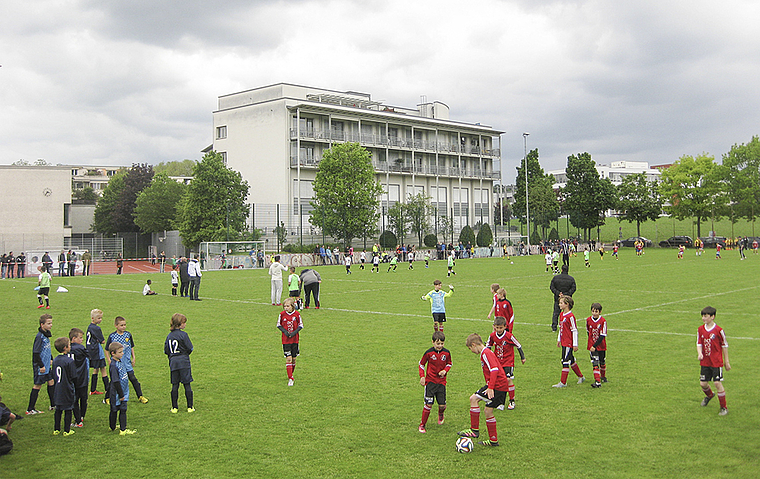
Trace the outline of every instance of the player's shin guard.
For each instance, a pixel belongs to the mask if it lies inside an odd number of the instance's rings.
[[[105,392],[108,393],[110,386],[110,381],[108,377],[109,376],[102,376],[103,384],[104,384]]]
[[[287,374],[289,379],[293,379],[293,371],[294,367],[293,364],[289,363],[286,364],[286,368]]]
[[[583,375],[577,363],[573,363],[575,364],[571,365],[571,368],[576,375],[580,378],[581,377],[583,377]]]
[[[40,305],[44,304],[43,303],[42,296],[38,294],[37,297]]]
[[[61,422],[63,411],[63,410],[56,408],[55,412],[54,413],[54,431],[60,431],[61,427]]]
[[[194,398],[192,389],[190,383],[185,383],[184,385],[187,404],[188,409],[190,409],[194,408]]]
[[[71,409],[64,411],[64,432],[69,433],[71,428],[72,413]],[[58,410],[56,410],[56,413],[58,413]]]
[[[28,405],[27,411],[32,411],[36,408],[36,404],[39,393],[39,389],[32,388]]]
[[[510,401],[513,401],[515,398],[515,387],[514,385],[510,385],[508,388],[508,396]]]
[[[120,430],[124,431],[127,427],[127,411],[122,409],[123,410],[119,410],[119,420]]]
[[[600,366],[600,372],[601,378],[606,378],[606,364],[604,364]]]
[[[439,421],[443,421],[444,417],[444,413],[446,409],[446,405],[439,405],[438,414]]]
[[[601,377],[600,370],[598,366],[594,366],[593,371],[594,379],[597,383],[601,382]]]
[[[47,387],[47,391],[49,398],[51,407],[54,407],[54,390],[55,390],[54,386],[48,385]]]
[[[708,386],[704,387],[702,389],[704,393],[707,397],[711,398],[713,397],[713,393],[710,387]]]
[[[143,391],[142,393],[141,385],[137,379],[134,373],[134,371],[129,371],[128,374],[129,381],[130,381],[135,390],[136,395],[139,397],[143,396]]]
[[[471,407],[470,409],[471,423],[471,429],[475,430],[479,430],[479,426],[480,408],[478,407]]]
[[[495,416],[490,418],[486,419],[486,422],[489,438],[492,442],[496,442],[498,441],[497,436],[497,429]]]
[[[720,405],[721,408],[727,408],[726,403],[726,401],[725,392],[720,392],[716,395],[718,395],[718,398]]]
[[[425,404],[423,408],[423,410],[420,425],[425,426],[428,420],[429,416],[431,412],[431,406],[427,404]]]
[[[96,391],[97,387],[97,370],[96,372],[92,374],[91,382],[91,386],[90,391],[92,392]]]
[[[174,409],[178,409],[178,395],[179,383],[175,384],[172,384],[171,394],[171,398],[172,408]]]
[[[561,378],[560,382],[563,384],[566,384],[569,373],[569,368],[563,367],[561,374]]]

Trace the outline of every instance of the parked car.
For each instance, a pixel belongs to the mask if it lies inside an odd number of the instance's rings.
[[[659,247],[678,247],[682,245],[686,247],[693,247],[693,240],[688,236],[674,236],[667,239],[659,242]]]
[[[652,241],[644,237],[632,237],[627,239],[620,242],[622,246],[627,247],[634,247],[635,241],[639,240],[643,241],[645,247],[650,247],[653,245]]]
[[[713,236],[711,237],[700,237],[700,239],[703,243],[705,248],[716,248],[716,244],[720,244],[723,249],[726,245],[726,238],[721,236]]]

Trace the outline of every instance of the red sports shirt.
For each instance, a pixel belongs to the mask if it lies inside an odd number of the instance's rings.
[[[721,327],[715,324],[709,331],[704,324],[698,328],[697,341],[697,345],[702,347],[703,358],[700,362],[700,366],[719,367],[723,367],[723,348],[727,348],[728,345],[725,334]]]
[[[495,308],[495,317],[500,316],[504,317],[506,320],[507,331],[511,332],[513,331],[514,315],[513,309],[510,301],[506,298],[502,300],[498,299],[494,302]]]
[[[595,321],[591,315],[586,320],[586,322],[588,337],[587,349],[590,350],[599,338],[603,337],[602,341],[596,349],[598,351],[606,351],[606,343],[607,329],[606,320],[601,316]]]
[[[564,347],[578,347],[578,336],[577,332],[576,319],[572,311],[565,313],[561,313],[558,335],[558,342]]]
[[[507,391],[509,386],[506,376],[494,352],[489,349],[484,347],[481,353],[481,362],[484,376],[488,388],[500,391]]]
[[[303,328],[303,324],[300,315],[299,311],[294,311],[290,313],[282,311],[279,316],[277,326],[282,326],[287,331],[292,333],[293,332],[300,327]],[[283,332],[282,337],[282,344],[291,344],[299,342],[299,333],[292,337],[287,337]]]
[[[431,383],[446,385],[446,381],[447,375],[442,377],[438,374],[442,370],[446,370],[447,374],[452,367],[451,352],[445,348],[442,348],[441,351],[436,351],[434,347],[430,347],[423,355],[419,363],[419,377],[426,377],[426,384]],[[427,364],[427,371],[424,369]]]
[[[496,332],[492,332],[487,341],[486,347],[491,349],[494,353],[499,361],[502,367],[514,367],[514,347],[521,348],[521,344],[517,340],[509,331],[504,331],[500,337]]]

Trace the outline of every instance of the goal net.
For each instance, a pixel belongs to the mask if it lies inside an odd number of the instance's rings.
[[[215,270],[264,267],[264,259],[266,255],[265,245],[266,241],[240,241],[236,242],[204,242],[200,244],[200,250],[199,255],[202,270]]]

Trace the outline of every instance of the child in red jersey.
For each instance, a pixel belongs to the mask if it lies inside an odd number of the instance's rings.
[[[487,320],[490,320],[492,315],[494,315],[496,307],[496,302],[498,298],[497,295],[498,290],[500,289],[500,285],[497,283],[493,283],[491,286],[491,293],[493,297],[493,303],[492,307],[487,316]]]
[[[606,344],[607,328],[606,321],[601,315],[602,307],[600,303],[593,303],[591,306],[591,315],[586,320],[586,324],[588,336],[587,348],[590,354],[595,382],[592,384],[592,388],[599,388],[602,382],[607,382],[606,375]]]
[[[457,433],[459,436],[475,438],[479,437],[480,401],[485,401],[485,409],[486,423],[489,439],[479,442],[482,446],[499,446],[497,435],[496,421],[493,410],[506,402],[508,386],[507,378],[496,356],[490,349],[486,348],[481,337],[477,334],[472,334],[467,337],[466,345],[474,353],[479,354],[482,366],[486,384],[470,397],[470,411],[471,427]]]
[[[723,416],[729,414],[726,405],[725,390],[722,383],[723,379],[722,371],[723,365],[728,372],[731,368],[728,355],[728,346],[725,334],[722,328],[716,325],[714,321],[717,309],[707,306],[701,312],[704,324],[698,328],[697,339],[697,351],[701,366],[700,383],[705,396],[700,405],[705,407],[714,396],[708,382],[713,380],[720,404],[719,415]]]
[[[507,328],[507,319],[501,316],[496,316],[493,325],[494,330],[489,337],[485,346],[493,351],[498,359],[507,379],[509,401],[507,409],[511,410],[515,408],[515,388],[513,379],[514,375],[514,347],[517,347],[523,365],[526,360],[521,345],[518,341]],[[497,408],[503,410],[503,404]]]
[[[429,348],[423,355],[419,363],[420,384],[425,387],[424,398],[424,403],[421,422],[417,430],[421,433],[426,433],[425,427],[434,403],[438,401],[438,425],[444,424],[444,412],[446,408],[446,383],[447,373],[452,368],[451,352],[444,347],[445,337],[443,331],[435,331],[432,336],[433,347]]]
[[[295,310],[295,300],[289,296],[283,303],[285,309],[280,314],[278,318],[277,327],[282,333],[282,342],[284,355],[286,359],[286,369],[288,377],[288,386],[294,386],[294,381],[293,374],[295,367],[296,359],[299,354],[299,333],[303,328],[303,323],[299,312]]]
[[[679,245],[679,248],[677,256],[678,259],[683,259],[685,247],[684,245]]]
[[[559,304],[561,311],[559,320],[560,322],[558,330],[558,341],[557,346],[562,349],[561,358],[563,368],[560,382],[551,387],[562,388],[566,387],[567,379],[571,368],[578,377],[578,384],[582,384],[585,380],[575,360],[573,353],[578,351],[578,335],[576,323],[576,319],[571,310],[574,304],[574,299],[570,296],[562,296],[559,300]]]
[[[506,297],[506,290],[503,288],[499,288],[496,295],[495,310],[495,318],[500,316],[506,318],[506,330],[511,333],[513,332],[514,322],[514,311],[511,302]]]

